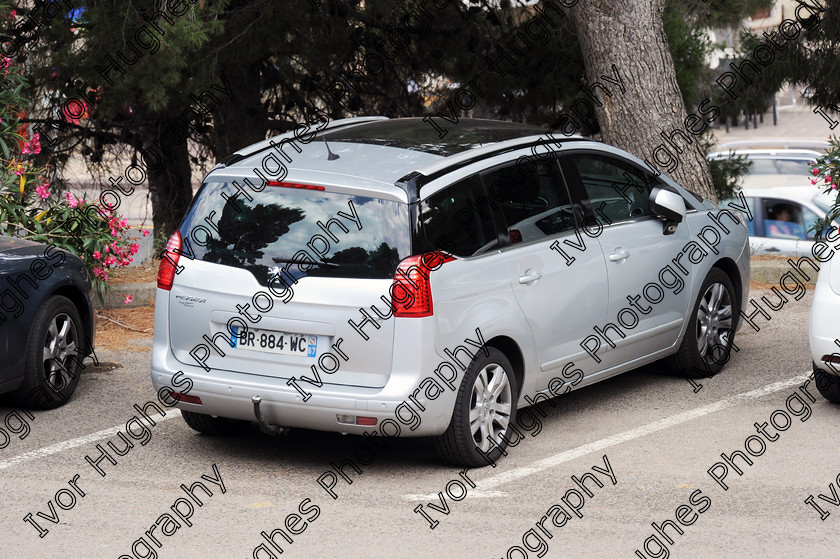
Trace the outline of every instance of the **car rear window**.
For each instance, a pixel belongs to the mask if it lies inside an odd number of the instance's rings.
[[[304,276],[348,278],[391,279],[401,259],[410,255],[410,232],[408,207],[402,203],[377,198],[294,188],[266,186],[262,192],[254,192],[247,186],[239,186],[254,199],[250,200],[238,192],[234,182],[210,182],[204,185],[180,230],[182,237],[195,259],[250,270],[261,284],[267,285],[269,277],[285,269],[297,279]]]

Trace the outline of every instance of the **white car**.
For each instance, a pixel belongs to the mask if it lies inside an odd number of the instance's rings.
[[[816,384],[819,391],[826,399],[840,404],[840,343],[838,339],[837,317],[840,316],[840,258],[835,255],[835,250],[840,250],[840,236],[837,229],[833,229],[827,236],[826,246],[820,254],[822,258],[834,257],[821,265],[816,284],[813,302],[811,308],[809,338]]]
[[[746,188],[741,191],[746,199],[749,210],[748,221],[748,229],[752,254],[770,254],[800,256],[810,255],[814,242],[814,234],[811,230],[816,220],[824,217],[833,203],[832,196],[823,194],[816,186],[797,187],[799,186],[771,188]]]

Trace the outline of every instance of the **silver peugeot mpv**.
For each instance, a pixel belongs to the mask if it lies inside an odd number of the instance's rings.
[[[514,433],[517,411],[657,360],[677,374],[699,378],[717,373],[728,359],[749,283],[746,207],[721,207],[681,187],[647,163],[619,149],[580,137],[559,137],[535,127],[505,122],[469,119],[440,123],[430,119],[363,117],[336,121],[318,120],[235,153],[208,173],[182,224],[169,240],[159,269],[151,376],[156,388],[174,387],[169,397],[191,427],[206,434],[226,434],[252,421],[270,433],[284,426],[383,436],[435,436],[444,459],[471,467],[497,461]]]

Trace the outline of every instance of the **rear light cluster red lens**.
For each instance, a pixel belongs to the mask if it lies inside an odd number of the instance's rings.
[[[454,260],[452,256],[438,251],[408,257],[401,261],[397,268],[391,290],[391,298],[394,317],[425,317],[433,315],[433,304],[431,291],[430,276],[431,272],[438,269],[442,264]]]
[[[266,181],[266,186],[280,187],[301,189],[321,191],[325,191],[325,187],[316,185],[312,185],[280,181]]]
[[[178,261],[180,256],[179,252],[182,245],[182,240],[179,231],[175,231],[168,241],[161,259],[157,279],[157,287],[169,291],[171,290],[176,273]]]
[[[195,404],[202,405],[200,397],[192,395],[175,392],[172,392],[171,395],[176,401]]]

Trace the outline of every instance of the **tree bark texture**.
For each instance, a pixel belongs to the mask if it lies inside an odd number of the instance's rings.
[[[192,199],[191,172],[186,132],[182,130],[181,134],[153,134],[154,140],[145,144],[142,153],[147,175],[152,205],[154,234],[163,236],[167,240],[180,224]],[[164,120],[160,119],[158,130],[173,130],[177,126],[183,127],[182,123],[175,119]]]
[[[238,150],[265,139],[269,125],[268,113],[263,105],[259,65],[253,65],[249,67],[230,68],[225,71],[234,101],[219,104],[214,113],[214,127],[211,140],[212,151],[217,161],[224,159]]]
[[[598,88],[591,91],[598,102],[592,101],[604,142],[625,150],[648,162],[683,186],[712,200],[716,198],[708,163],[695,135],[686,128],[687,111],[676,78],[676,74],[663,27],[664,0],[583,0],[567,10],[576,27],[584,59],[589,89],[597,82],[610,89],[611,97]],[[602,75],[615,80],[616,69],[623,83],[624,91],[604,80]],[[693,129],[702,128],[696,122]],[[589,101],[591,96],[581,95]]]

